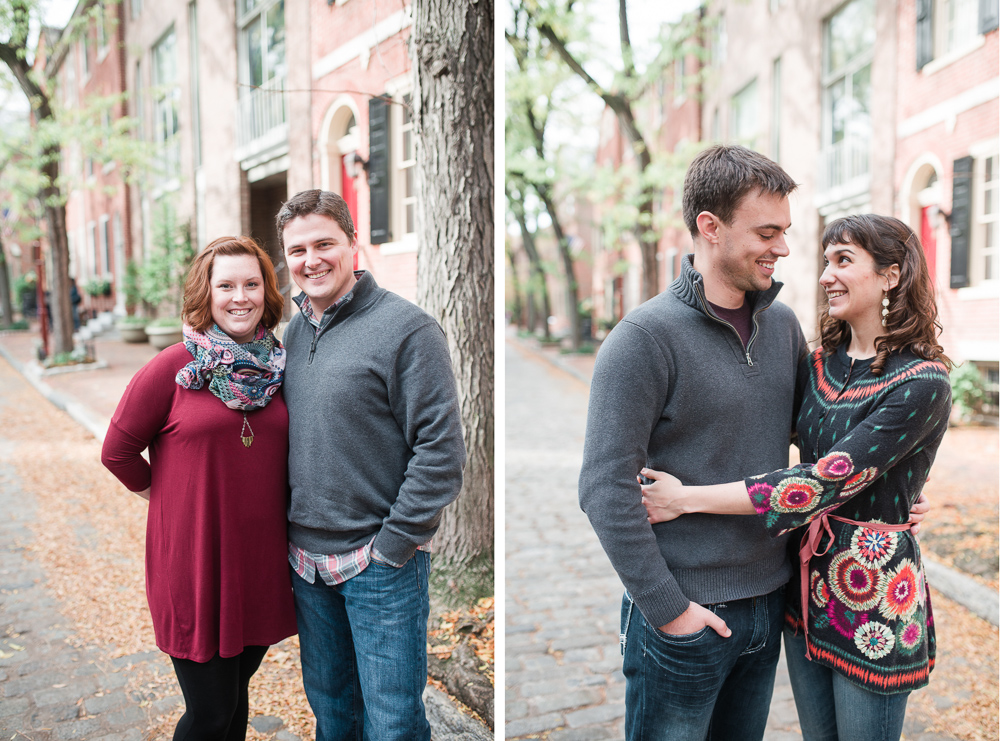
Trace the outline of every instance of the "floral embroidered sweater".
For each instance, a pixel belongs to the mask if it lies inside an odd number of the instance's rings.
[[[841,673],[853,682],[879,694],[895,694],[925,686],[934,663],[935,644],[931,606],[917,541],[907,530],[893,532],[842,522],[837,517],[865,523],[904,524],[922,489],[947,426],[951,405],[949,375],[943,363],[924,360],[909,352],[893,353],[879,377],[870,373],[871,360],[852,360],[843,346],[831,355],[817,349],[804,360],[798,376],[803,399],[797,423],[800,465],[745,480],[752,503],[774,537],[823,517],[824,534],[808,565],[808,584],[803,584],[798,567],[792,571],[786,621],[797,629],[803,627],[801,589],[807,589],[809,647],[812,659]]]

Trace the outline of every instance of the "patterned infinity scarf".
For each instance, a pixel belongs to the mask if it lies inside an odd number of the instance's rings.
[[[180,370],[175,378],[177,385],[197,391],[207,381],[211,392],[230,408],[245,411],[263,408],[280,389],[286,361],[284,348],[271,331],[259,324],[252,341],[238,344],[214,324],[205,333],[198,332],[188,325],[183,326],[185,346],[195,359]]]

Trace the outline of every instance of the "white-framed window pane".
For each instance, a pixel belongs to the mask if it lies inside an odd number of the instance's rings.
[[[977,0],[946,0],[947,8],[946,52],[957,50],[969,44],[977,36],[978,6]]]
[[[711,61],[714,66],[720,66],[725,62],[728,37],[727,36],[726,19],[724,14],[720,14],[717,19],[716,23],[712,36]]]
[[[99,9],[96,20],[96,25],[98,49],[102,54],[106,50],[108,43],[105,15],[105,8],[103,2],[98,2]]]
[[[266,63],[265,79],[269,80],[278,77],[284,77],[286,72],[285,51],[286,46],[285,35],[284,1],[282,0],[269,9],[266,14]]]
[[[732,139],[752,145],[758,132],[758,116],[757,83],[755,79],[734,96],[731,101],[731,109],[730,132]]]
[[[172,29],[153,49],[152,69],[155,100],[153,113],[154,139],[159,148],[161,176],[168,179],[178,175],[180,167],[180,152],[178,107],[181,89],[177,83],[176,43],[176,33]]]
[[[259,22],[255,22],[248,27],[244,33],[245,43],[247,53],[248,75],[248,84],[254,87],[259,87],[264,81],[263,65],[262,34]]]
[[[826,36],[825,73],[830,74],[835,73],[847,66],[855,58],[872,50],[875,42],[875,9],[874,0],[854,0],[830,18],[826,28]]]
[[[995,155],[984,158],[983,165],[982,193],[979,220],[984,226],[982,258],[983,262],[983,279],[988,280],[997,280],[1000,276],[1000,174],[997,169],[1000,164],[1000,155]]]
[[[772,64],[772,87],[771,110],[771,135],[770,150],[771,158],[776,162],[780,162],[781,112],[781,58],[777,57]]]
[[[403,178],[403,190],[399,204],[402,208],[403,226],[403,234],[413,234],[417,229],[417,192],[415,180],[416,174],[413,147],[413,117],[412,112],[413,96],[407,92],[403,97],[401,123],[399,128],[398,153],[399,160],[398,167]]]

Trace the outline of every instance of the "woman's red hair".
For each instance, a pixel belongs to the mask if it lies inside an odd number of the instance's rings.
[[[216,256],[252,256],[258,260],[264,282],[265,300],[261,322],[268,330],[273,330],[280,321],[284,307],[284,300],[277,286],[277,276],[271,260],[265,251],[249,236],[221,237],[212,242],[193,259],[185,284],[182,315],[185,322],[197,331],[204,332],[214,324],[211,311],[211,289],[212,267]]]

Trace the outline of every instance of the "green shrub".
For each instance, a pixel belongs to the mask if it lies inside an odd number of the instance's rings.
[[[974,414],[979,412],[986,395],[985,384],[982,375],[973,363],[967,362],[953,369],[950,375],[953,405],[957,408],[963,418],[967,418]]]

